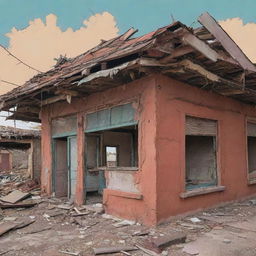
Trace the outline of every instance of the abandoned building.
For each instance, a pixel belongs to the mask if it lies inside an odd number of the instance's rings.
[[[0,175],[10,173],[23,175],[27,177],[35,180],[40,181],[41,165],[41,152],[40,135],[40,131],[34,130],[28,130],[5,126],[0,126]]]
[[[209,14],[205,13],[198,18],[202,26],[196,29],[189,28],[179,21],[137,38],[132,37],[137,30],[131,29],[122,35],[108,41],[103,41],[96,47],[73,59],[64,59],[48,72],[39,74],[23,85],[0,97],[2,111],[16,107],[11,118],[42,123],[42,162],[41,183],[42,193],[59,197],[66,197],[78,204],[84,204],[95,192],[101,198],[107,213],[125,218],[136,220],[148,225],[154,225],[180,214],[249,196],[256,193],[256,68],[230,37]]]

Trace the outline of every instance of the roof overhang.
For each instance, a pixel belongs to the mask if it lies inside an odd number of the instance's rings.
[[[96,47],[73,59],[62,62],[49,71],[34,77],[22,86],[0,97],[0,108],[5,111],[14,108],[13,114],[8,118],[40,122],[39,113],[42,107],[61,101],[71,102],[73,98],[83,97],[87,95],[121,85],[154,73],[160,73],[195,86],[208,90],[251,104],[256,104],[256,68],[229,36],[209,14],[205,13],[198,18],[203,27],[194,30],[181,23],[177,22],[140,37],[130,39],[137,30],[131,29],[122,35],[108,41],[104,41]]]

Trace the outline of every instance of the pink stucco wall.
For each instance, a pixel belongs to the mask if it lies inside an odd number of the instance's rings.
[[[161,75],[153,75],[127,84],[82,98],[72,100],[71,105],[65,102],[53,104],[43,109],[41,114],[42,120],[42,160],[42,191],[47,194],[51,194],[52,159],[51,154],[51,133],[50,122],[52,118],[78,113],[78,179],[76,193],[76,203],[80,204],[84,202],[83,186],[84,168],[84,118],[85,114],[116,105],[132,102],[136,110],[136,117],[139,122],[138,130],[139,136],[139,171],[134,171],[134,179],[140,191],[140,194],[105,189],[103,199],[107,213],[122,217],[139,221],[149,225],[154,225],[176,215],[200,209],[231,200],[235,200],[256,193],[256,185],[248,186],[247,179],[246,134],[246,116],[256,116],[254,107],[241,103],[235,100],[196,88]],[[181,199],[179,195],[185,190],[185,114],[218,121],[218,166],[219,184],[226,187],[225,191]]]
[[[240,199],[248,196],[256,192],[256,185],[248,185],[247,176],[247,156],[246,133],[246,121],[247,117],[256,117],[256,111],[254,106],[247,105],[235,100],[185,84],[164,76],[158,76],[156,80],[157,90],[157,162],[157,221],[160,222],[167,219],[172,216],[216,205],[227,201]],[[217,147],[217,162],[219,181],[219,185],[227,187],[223,192],[219,192],[196,196],[191,198],[181,199],[179,195],[185,191],[185,116],[187,115],[210,119],[217,120],[218,124]]]

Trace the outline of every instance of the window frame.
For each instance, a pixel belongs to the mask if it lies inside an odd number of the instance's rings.
[[[246,169],[247,183],[248,185],[252,185],[256,184],[256,178],[252,179],[250,178],[249,171],[249,159],[248,142],[248,137],[253,137],[255,136],[248,136],[248,123],[251,123],[256,125],[256,118],[251,117],[247,117],[245,120],[245,129],[246,133],[244,134],[246,134],[245,138],[246,150]],[[256,136],[254,137],[256,138]]]
[[[183,164],[182,187],[182,191],[180,194],[180,198],[184,199],[187,198],[201,195],[211,193],[220,192],[226,190],[225,186],[221,185],[221,156],[220,158],[221,152],[220,143],[221,139],[221,135],[220,131],[221,121],[216,118],[212,116],[206,116],[188,113],[183,114],[183,128],[184,132],[183,139]],[[195,188],[191,190],[187,190],[186,185],[186,135],[187,137],[186,130],[186,118],[189,117],[209,120],[217,122],[216,123],[216,131],[215,140],[216,160],[215,158],[216,166],[216,185],[211,186],[203,188]],[[208,135],[211,136],[213,135]]]

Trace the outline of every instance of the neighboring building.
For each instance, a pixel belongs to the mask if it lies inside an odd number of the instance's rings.
[[[136,31],[131,29],[119,37],[106,41],[85,53],[71,60],[64,59],[50,71],[34,77],[23,86],[3,95],[0,99],[2,103],[1,110],[7,110],[16,106],[12,118],[23,120],[42,122],[42,171],[41,181],[43,193],[69,198],[78,204],[82,204],[96,192],[103,193],[103,202],[107,213],[153,225],[162,222],[175,215],[208,207],[225,202],[242,198],[256,193],[256,157],[256,68],[210,15],[204,13],[199,19],[203,27],[194,30],[179,22],[174,23],[138,38],[130,38]]]
[[[0,173],[14,173],[12,174],[18,173],[26,176],[38,181],[40,181],[41,165],[41,151],[40,136],[40,132],[35,130],[29,130],[21,129],[5,126],[0,126]]]

